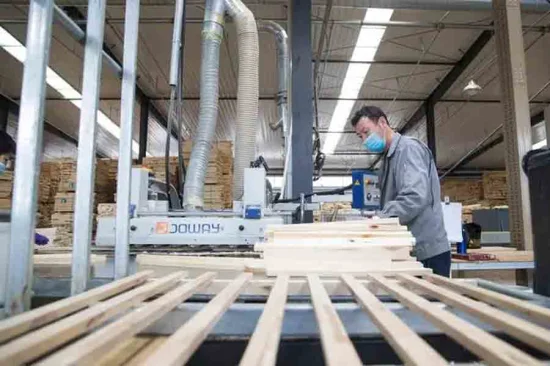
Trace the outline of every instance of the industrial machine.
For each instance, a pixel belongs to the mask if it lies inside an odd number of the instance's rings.
[[[290,211],[274,211],[269,208],[266,199],[266,170],[262,167],[257,168],[246,168],[244,176],[244,193],[242,202],[236,202],[233,210],[191,211],[185,211],[181,209],[168,210],[168,202],[162,190],[158,192],[155,188],[156,182],[149,174],[149,170],[142,168],[133,168],[130,201],[130,231],[129,244],[136,245],[253,245],[264,237],[264,232],[267,225],[284,223],[283,217],[290,215]],[[98,220],[96,246],[114,246],[115,242],[116,226],[114,217],[103,217]]]

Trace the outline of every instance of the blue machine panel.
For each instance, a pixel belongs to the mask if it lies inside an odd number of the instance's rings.
[[[378,176],[376,173],[370,170],[354,170],[352,173],[352,180],[353,184],[352,189],[352,208],[364,210],[380,210],[380,190]]]

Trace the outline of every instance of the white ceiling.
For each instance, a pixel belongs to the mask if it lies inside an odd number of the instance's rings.
[[[380,106],[386,111],[393,127],[399,127],[411,116],[452,67],[437,65],[386,65],[376,64],[371,67],[353,111],[366,103]],[[140,24],[138,65],[140,85],[163,114],[167,114],[169,90],[167,79],[169,70],[173,9],[171,1],[142,1],[141,19],[157,22]],[[503,121],[501,104],[439,102],[436,107],[436,138],[439,167],[446,167],[459,159]],[[481,30],[463,29],[424,29],[391,27],[386,31],[375,60],[456,62],[480,34]],[[282,167],[282,140],[280,132],[272,132],[266,124],[278,117],[274,98],[277,89],[276,56],[275,42],[270,34],[260,33],[260,97],[267,98],[260,101],[257,138],[258,152],[265,156],[272,167]],[[187,16],[191,21],[187,24],[185,42],[185,85],[184,124],[191,138],[198,122],[201,23],[197,21],[203,17],[203,1],[188,1]],[[60,26],[54,25],[49,65],[76,89],[81,91],[83,48]],[[475,99],[499,100],[499,86],[496,63],[491,61],[495,54],[494,41],[490,42],[444,98],[464,100],[461,89],[472,76],[484,89]],[[550,36],[537,33],[526,33],[525,46],[531,45],[526,54],[529,92],[533,96],[550,78]],[[347,68],[345,63],[321,64],[321,85],[318,115],[320,130],[328,128],[332,114],[338,97]],[[220,57],[220,97],[235,98],[237,87],[238,58],[234,23],[228,23]],[[490,23],[491,12],[459,12],[396,10],[391,20],[425,22]],[[66,133],[78,139],[79,109],[61,98],[53,89],[47,89],[46,119]],[[358,26],[334,24],[329,34],[330,41],[323,58],[343,60],[349,59],[359,31]],[[101,87],[101,110],[118,125],[120,110],[120,81],[104,63]],[[105,42],[118,58],[122,60],[123,18],[124,14],[123,1],[109,1],[107,9],[108,24],[105,30]],[[0,91],[15,99],[19,98],[23,67],[5,51],[0,50]],[[235,135],[236,100],[221,100],[216,139],[233,139]],[[258,19],[286,19],[286,2],[277,0],[261,1],[247,1]],[[373,156],[337,155],[327,157],[326,167],[346,169],[368,166]],[[151,117],[147,150],[154,155],[163,155],[166,131]],[[473,168],[504,168],[503,148],[501,144],[469,164]],[[0,4],[0,20],[25,19],[28,1],[15,0],[10,4]],[[331,20],[362,20],[365,8],[334,7],[331,14]],[[106,133],[99,133],[98,149],[106,155],[118,156],[118,140]],[[312,48],[315,55],[321,30],[324,7],[313,6]],[[335,152],[360,151],[360,141],[352,134],[343,134]],[[0,24],[24,43],[26,24]],[[540,19],[539,25],[550,25],[550,17],[543,14],[525,14],[523,21],[526,26]],[[425,141],[425,123],[424,119],[410,133]],[[138,140],[139,126],[139,105],[135,107],[134,139]],[[550,87],[536,99],[550,101]],[[62,0],[55,3],[78,5],[87,1]],[[545,104],[532,105],[533,115],[543,109]]]

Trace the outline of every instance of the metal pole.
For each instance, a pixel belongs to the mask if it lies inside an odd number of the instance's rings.
[[[437,166],[436,146],[435,127],[435,104],[429,98],[426,104],[426,126],[427,144],[432,154],[433,160]]]
[[[85,31],[80,28],[58,5],[54,5],[54,10],[55,20],[61,25],[81,44],[85,44],[86,40],[86,35]],[[108,54],[102,50],[102,55],[106,61],[108,66],[112,68],[115,73],[121,78],[122,69],[116,60],[115,60]],[[87,22],[89,23],[90,19],[88,18]]]
[[[129,265],[129,236],[130,202],[132,155],[132,133],[134,109],[137,52],[140,4],[139,0],[128,0],[126,6],[124,37],[123,70],[121,100],[121,126],[119,156],[118,168],[116,220],[115,255],[115,279],[119,279],[128,275]]]
[[[299,172],[299,174],[292,174],[292,195],[303,193],[308,194],[313,191],[313,162],[312,155],[313,149],[312,142],[313,120],[313,90],[312,63],[308,61],[312,59],[311,34],[311,0],[293,1],[290,10],[291,17],[290,28],[291,49],[292,57],[291,98],[292,130],[291,142],[292,146],[291,166],[293,172]],[[304,218],[305,222],[313,222],[312,211],[307,211]]]
[[[84,60],[83,85],[82,101],[80,119],[79,136],[86,136],[79,140],[78,147],[77,174],[73,237],[71,294],[75,295],[86,291],[89,274],[90,247],[92,238],[93,215],[96,162],[95,158],[97,125],[96,121],[100,94],[100,83],[102,63],[102,47],[104,35],[104,25],[106,0],[88,0],[88,18]]]
[[[174,18],[174,23],[172,41],[172,45],[170,65],[169,83],[172,87],[177,85],[179,72],[178,70],[179,66],[179,58],[181,57],[180,52],[182,40],[182,30],[183,20],[184,4],[184,0],[176,0],[176,6]]]
[[[139,146],[138,163],[142,163],[143,159],[146,155],[147,148],[148,132],[149,110],[150,102],[148,98],[141,98],[140,103],[140,119],[139,142]]]
[[[32,0],[30,4],[27,32],[26,47],[27,46],[22,87],[17,146],[15,177],[11,216],[11,236],[9,254],[9,266],[5,310],[10,315],[17,314],[29,308],[32,284],[32,262],[37,199],[37,188],[42,147],[44,105],[46,73],[51,39],[52,16],[53,0]]]

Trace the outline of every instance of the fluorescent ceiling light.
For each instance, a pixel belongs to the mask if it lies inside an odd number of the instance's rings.
[[[543,139],[545,140],[539,141],[540,142],[534,144],[532,147],[532,149],[537,149],[542,148],[547,146],[547,139]]]
[[[81,108],[81,103],[82,95],[67,82],[58,74],[50,68],[48,67],[46,71],[46,83],[79,109]],[[1,47],[19,61],[24,64],[26,57],[26,47],[22,44],[0,25],[0,47]],[[97,124],[117,139],[120,139],[120,128],[102,112],[98,109],[97,116]],[[132,149],[134,153],[139,154],[139,145],[134,139],[132,142]]]
[[[371,64],[360,64],[350,63],[342,87],[339,98],[350,99],[352,100],[339,100],[333,112],[329,128],[329,132],[342,132],[349,117],[369,69]],[[386,29],[386,27],[382,27],[362,26],[350,61],[373,61]],[[371,8],[366,11],[363,22],[382,22],[389,21],[393,13],[393,9],[381,9]],[[340,134],[336,133],[328,133],[323,146],[323,153],[328,154],[333,153],[340,139]]]

